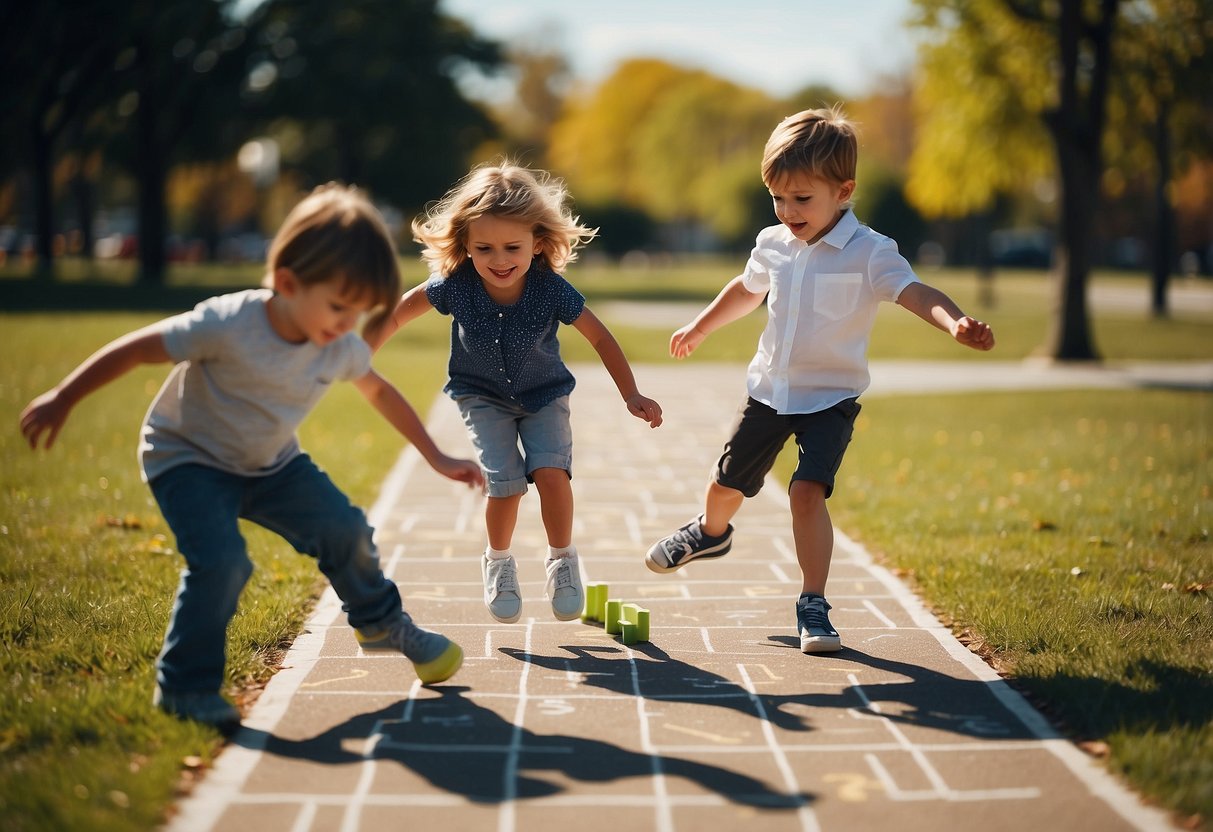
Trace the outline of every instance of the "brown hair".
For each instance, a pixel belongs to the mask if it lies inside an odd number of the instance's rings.
[[[413,221],[412,228],[415,240],[424,246],[421,256],[435,275],[449,276],[470,257],[467,248],[469,223],[487,214],[520,222],[530,226],[540,251],[537,255],[551,270],[559,272],[576,258],[576,249],[593,239],[597,231],[581,224],[568,205],[569,195],[563,182],[544,171],[530,170],[508,162],[476,167],[422,216]]]
[[[815,109],[802,111],[784,119],[773,131],[765,147],[761,170],[763,182],[769,187],[798,172],[839,184],[855,179],[857,159],[857,138],[855,128],[839,107],[828,109]]]
[[[345,291],[361,295],[369,293],[373,300],[372,307],[380,307],[376,319],[391,308],[400,293],[401,280],[396,247],[382,215],[359,189],[332,182],[317,187],[290,212],[270,245],[267,261],[269,282],[275,270],[289,268],[303,286],[338,279],[344,280]]]

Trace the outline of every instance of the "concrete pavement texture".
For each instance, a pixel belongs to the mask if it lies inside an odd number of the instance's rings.
[[[423,688],[404,657],[361,653],[331,590],[323,596],[303,633],[231,742],[169,823],[171,832],[451,830],[864,830],[1164,830],[1172,825],[1066,740],[980,659],[963,647],[901,582],[839,529],[828,592],[844,650],[809,656],[799,652],[793,605],[800,587],[784,489],[773,481],[738,513],[732,553],[667,575],[652,575],[642,561],[648,546],[700,511],[702,489],[744,390],[744,366],[689,363],[635,368],[642,391],[663,403],[667,423],[655,430],[629,415],[601,365],[575,366],[579,386],[573,395],[575,527],[584,580],[608,584],[610,597],[638,603],[652,612],[651,640],[626,647],[595,623],[557,622],[543,596],[545,541],[535,492],[524,497],[514,544],[524,605],[518,624],[498,625],[484,610],[478,563],[484,545],[483,498],[432,473],[410,447],[403,453],[371,511],[385,572],[401,585],[406,607],[418,622],[458,640],[467,655],[462,670],[447,683]],[[874,365],[871,396],[953,389],[1106,385],[1110,375],[1060,379],[1063,368],[963,363],[952,365]],[[1118,384],[1209,386],[1213,365],[1110,370]],[[454,403],[440,396],[428,420],[435,439],[448,453],[471,453]]]

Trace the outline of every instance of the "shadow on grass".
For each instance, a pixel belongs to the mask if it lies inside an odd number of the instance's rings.
[[[1042,710],[1078,741],[1103,739],[1118,731],[1126,731],[1136,735],[1151,733],[1165,734],[1177,729],[1198,730],[1213,723],[1213,676],[1201,669],[1177,667],[1150,660],[1140,660],[1129,667],[1124,674],[1129,683],[1063,674],[1019,678],[1015,682]]]

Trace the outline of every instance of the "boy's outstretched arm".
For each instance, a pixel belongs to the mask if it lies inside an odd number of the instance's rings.
[[[913,283],[904,289],[898,298],[897,303],[943,331],[947,332],[960,344],[982,351],[993,349],[995,342],[993,331],[988,324],[966,315],[958,307],[945,293],[924,283]]]
[[[32,400],[20,414],[20,428],[32,448],[37,448],[41,437],[45,434],[44,448],[50,448],[75,405],[89,394],[143,364],[171,362],[157,323],[113,340],[84,361],[55,387]]]
[[[706,338],[713,331],[744,316],[761,305],[765,294],[753,293],[744,287],[742,275],[731,280],[711,303],[691,322],[673,333],[670,343],[670,355],[677,359],[682,359],[690,355]]]
[[[466,483],[470,486],[484,487],[483,475],[478,464],[472,461],[449,457],[438,449],[416,412],[400,392],[375,371],[371,370],[366,375],[354,380],[354,384],[375,409],[412,444],[435,471],[453,480]]]
[[[425,292],[425,284],[423,283],[414,287],[404,294],[392,311],[378,327],[365,329],[362,336],[374,353],[400,328],[433,308]]]
[[[572,325],[594,348],[617,387],[630,413],[644,420],[654,429],[662,424],[662,410],[657,402],[639,393],[633,372],[618,342],[603,323],[588,308],[584,307],[581,313]]]

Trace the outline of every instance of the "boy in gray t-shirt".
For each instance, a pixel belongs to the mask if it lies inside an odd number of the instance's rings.
[[[175,365],[145,417],[139,451],[142,471],[186,561],[158,665],[155,704],[168,713],[225,728],[239,722],[240,714],[219,692],[224,680],[226,629],[253,568],[236,521],[242,517],[280,534],[299,551],[314,557],[338,594],[362,647],[396,649],[411,660],[422,683],[442,682],[459,670],[462,649],[444,636],[420,628],[402,609],[398,587],[382,573],[368,520],[298,446],[296,428],[334,381],[350,380],[436,471],[456,481],[483,485],[478,464],[445,456],[435,445],[406,399],[370,367],[370,348],[353,330],[365,312],[394,300],[400,288],[396,252],[378,211],[356,190],[329,185],[317,189],[288,215],[269,252],[269,287],[211,298],[190,311],[125,335],[95,353],[53,389],[34,399],[21,414],[21,429],[31,446],[51,446],[73,407],[86,395],[142,364],[171,362]]]

